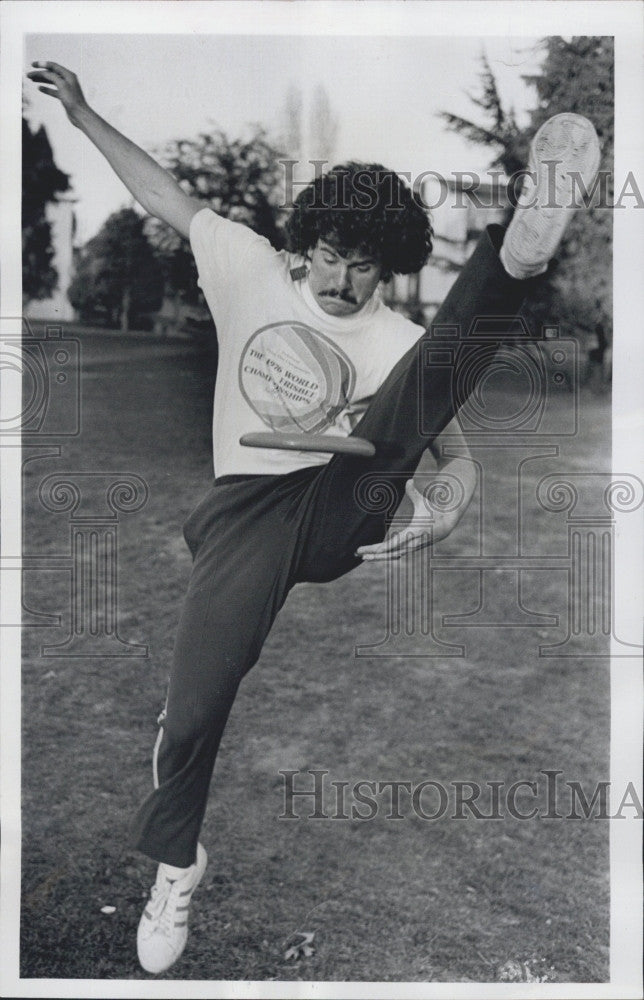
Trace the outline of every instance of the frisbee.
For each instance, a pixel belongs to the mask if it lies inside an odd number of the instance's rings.
[[[252,432],[241,435],[240,444],[247,447],[274,449],[282,449],[312,452],[327,452],[335,454],[346,454],[365,457],[371,457],[375,455],[375,446],[364,438],[308,434],[300,432]]]

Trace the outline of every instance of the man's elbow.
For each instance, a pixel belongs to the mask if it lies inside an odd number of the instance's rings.
[[[162,218],[162,199],[159,192],[149,189],[138,198],[139,203],[145,212],[151,216],[157,218]]]

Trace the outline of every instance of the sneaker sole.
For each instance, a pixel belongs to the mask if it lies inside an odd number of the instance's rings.
[[[551,118],[543,124],[534,136],[531,146],[529,169],[536,182],[534,186],[526,180],[506,238],[508,255],[522,264],[537,265],[547,263],[559,245],[574,210],[582,206],[581,184],[587,193],[596,176],[600,160],[599,142],[593,125],[589,120],[575,113],[562,113]],[[581,186],[573,185],[571,177],[573,173],[579,176]]]

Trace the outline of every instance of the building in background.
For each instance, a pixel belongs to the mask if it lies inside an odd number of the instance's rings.
[[[460,270],[473,251],[482,232],[490,223],[504,223],[507,219],[510,205],[504,184],[477,184],[474,191],[469,190],[471,184],[451,179],[441,179],[441,191],[427,185],[423,188],[423,204],[437,206],[431,209],[432,222],[434,229],[433,252],[426,266],[416,275],[396,275],[385,288],[385,298],[389,305],[405,313],[414,321],[425,325],[431,322],[438,308],[448,293]]]

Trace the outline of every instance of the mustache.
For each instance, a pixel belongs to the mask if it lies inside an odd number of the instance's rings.
[[[349,293],[338,292],[334,290],[328,290],[320,293],[320,297],[326,297],[335,299],[339,299],[350,304],[357,304],[357,300]]]

